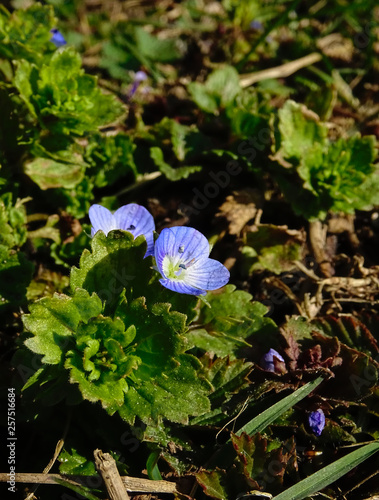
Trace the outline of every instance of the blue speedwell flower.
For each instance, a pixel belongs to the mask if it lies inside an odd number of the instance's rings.
[[[210,248],[209,243],[205,236],[194,228],[186,227],[175,227],[163,229],[155,244],[155,256],[157,267],[163,278],[159,282],[167,288],[176,292],[194,295],[205,295],[207,290],[215,290],[225,285],[229,280],[230,274],[224,265],[217,261],[209,258]]]
[[[128,93],[129,100],[135,94],[138,88],[142,82],[146,81],[148,77],[146,73],[143,71],[139,71],[135,73],[132,86]]]
[[[145,257],[154,254],[154,238],[153,233],[155,226],[153,218],[146,208],[137,204],[132,203],[121,207],[112,214],[107,208],[96,204],[91,206],[89,210],[89,217],[92,225],[91,232],[92,237],[97,231],[102,230],[107,235],[109,231],[117,229],[128,231],[135,237],[141,235],[145,236],[147,243],[147,250]]]
[[[266,370],[271,372],[275,372],[275,370],[274,357],[278,359],[279,361],[284,362],[286,361],[283,358],[275,349],[271,348],[270,349],[270,350],[262,356],[260,365]]]
[[[325,417],[324,413],[321,409],[317,409],[319,410],[314,411],[309,414],[308,419],[309,425],[312,431],[312,432],[318,436],[320,436],[325,426]]]
[[[60,47],[66,44],[67,43],[64,37],[60,31],[58,29],[54,28],[50,30],[50,33],[52,33],[52,38],[51,36],[50,42],[54,43],[56,47]]]

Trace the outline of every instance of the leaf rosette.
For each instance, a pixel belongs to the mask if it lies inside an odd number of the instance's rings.
[[[86,250],[82,256],[80,269],[74,269],[71,276],[72,296],[58,295],[43,298],[30,306],[30,314],[24,316],[24,326],[34,335],[25,341],[26,346],[34,352],[43,356],[42,361],[43,365],[55,365],[55,381],[51,375],[51,367],[45,366],[29,379],[25,387],[38,383],[42,390],[50,389],[46,383],[55,384],[58,377],[67,386],[67,381],[77,385],[83,399],[101,403],[104,409],[111,415],[118,412],[123,419],[132,424],[136,417],[147,423],[156,423],[163,418],[176,422],[187,422],[189,416],[197,416],[210,410],[208,395],[213,386],[200,376],[202,366],[199,359],[185,352],[191,347],[184,334],[187,329],[187,315],[172,309],[171,303],[154,301],[138,294],[152,280],[153,270],[148,263],[149,258],[143,259],[146,249],[146,243],[142,235],[134,240],[132,234],[122,231],[112,231],[108,239],[101,231],[93,238],[92,245],[98,251],[92,254]],[[136,279],[115,290],[112,270],[122,273],[122,265],[127,266],[126,273],[133,271]],[[103,302],[95,290],[108,287],[113,293],[111,299]],[[57,383],[53,390],[64,392]],[[149,287],[155,288],[154,279]],[[70,374],[62,377],[67,369]]]

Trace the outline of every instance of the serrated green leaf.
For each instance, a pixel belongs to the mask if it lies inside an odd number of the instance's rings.
[[[257,489],[259,484],[247,477],[234,465],[226,471],[217,468],[212,471],[202,470],[196,474],[196,479],[203,489],[205,494],[210,497],[219,500],[235,500],[242,493],[248,494],[249,491]]]
[[[91,240],[92,253],[85,249],[80,259],[79,268],[73,267],[71,271],[70,284],[73,291],[77,288],[84,288],[91,293],[96,292],[101,299],[106,301],[106,307],[109,309],[115,306],[124,288],[128,298],[144,296],[148,284],[152,277],[151,258],[143,259],[146,252],[146,240],[143,235],[135,239],[132,234],[125,231],[111,231],[107,236],[100,230]]]
[[[346,139],[342,138],[332,141],[327,139],[326,126],[318,122],[317,118],[305,108],[289,100],[279,112],[280,147],[276,154],[281,165],[283,159],[293,165],[293,169],[280,167],[277,174],[277,180],[283,192],[292,205],[295,212],[304,216],[310,220],[319,219],[324,219],[329,211],[336,212],[352,213],[356,210],[369,210],[379,203],[379,179],[378,170],[374,163],[376,155],[375,146],[375,138],[370,136],[361,137],[356,135]]]
[[[83,310],[83,301],[86,302],[90,311],[100,314],[102,307],[101,301],[93,294],[91,298],[85,290],[78,291],[79,303],[79,308],[73,299],[65,295],[55,295],[51,298],[46,297],[39,300],[30,306],[30,314],[24,315],[23,320],[26,329],[35,335],[25,341],[25,345],[34,352],[43,355],[43,362],[49,364],[57,364],[61,362],[64,352],[62,349],[62,345],[67,347],[68,343],[73,343],[73,335],[82,319],[81,314]],[[88,321],[88,314],[86,311],[84,319]]]
[[[220,106],[225,107],[232,103],[234,99],[241,89],[238,72],[233,66],[226,66],[222,68],[217,69],[210,74],[206,81],[205,86],[208,92],[216,96],[219,101]]]
[[[102,93],[97,85],[96,77],[86,74],[81,67],[81,59],[78,53],[71,47],[64,47],[54,53],[50,60],[39,68],[25,60],[16,62],[15,84],[22,98],[33,115],[37,117],[42,127],[58,134],[67,134],[71,133],[79,135],[115,121],[123,115],[124,109],[121,103],[112,95]]]
[[[135,146],[130,136],[119,132],[116,136],[104,136],[100,134],[93,135],[89,144],[86,148],[86,161],[91,165],[87,170],[87,174],[94,176],[96,186],[102,187],[111,185],[121,178],[129,175],[134,179],[138,173],[134,160],[133,153]]]
[[[203,488],[207,496],[212,498],[221,500],[225,500],[229,498],[225,491],[225,487],[226,477],[225,471],[220,470],[208,471],[204,470],[197,473],[196,477],[199,482]]]
[[[203,328],[198,329],[193,329],[188,333],[187,338],[192,345],[207,352],[216,354],[218,356],[226,356],[241,348],[250,346],[251,345],[242,338],[227,334],[223,332],[214,331],[209,331]]]
[[[291,100],[287,100],[282,108],[278,111],[279,119],[279,130],[281,134],[280,150],[278,151],[286,158],[296,158],[300,160],[304,154],[308,150],[316,143],[324,144],[327,134],[327,127],[321,123],[316,115],[312,113],[305,107]]]
[[[252,437],[245,433],[237,434],[231,433],[231,441],[238,458],[243,468],[244,475],[256,479],[261,477],[263,470],[266,456],[265,455],[267,447],[267,440],[263,438],[258,434],[256,434]]]
[[[27,238],[26,221],[26,212],[24,204],[27,199],[23,200],[18,199],[14,204],[13,198],[11,193],[6,193],[0,197],[0,246],[6,247],[10,249],[16,246],[21,247],[25,242]]]
[[[249,382],[247,377],[252,368],[252,364],[241,359],[230,360],[229,357],[213,359],[209,356],[205,355],[201,359],[203,367],[202,374],[212,385],[213,391],[209,396],[212,407],[211,411],[198,417],[191,419],[191,425],[214,425],[224,420],[226,416],[230,416],[224,408],[225,403],[230,400],[233,394],[236,394],[248,386]]]
[[[136,416],[146,422],[158,420],[160,416],[176,422],[186,422],[189,415],[197,415],[209,411],[209,401],[206,396],[209,392],[211,387],[207,382],[199,377],[201,366],[200,362],[194,357],[184,353],[188,347],[185,338],[181,335],[185,330],[185,316],[175,311],[170,312],[170,304],[155,304],[150,313],[145,304],[142,298],[134,300],[130,305],[123,302],[115,313],[126,321],[136,325],[135,349],[134,354],[141,359],[141,364],[135,372],[128,391],[125,395],[125,404],[119,410],[120,416],[132,424]]]
[[[0,12],[0,53],[2,57],[13,59],[23,59],[36,62],[40,62],[43,58],[45,54],[51,53],[55,48],[50,41],[51,36],[50,29],[56,26],[53,7],[37,3],[25,9],[17,9],[11,14],[3,7]]]
[[[238,349],[246,344],[246,339],[254,334],[268,336],[277,331],[277,327],[271,319],[264,317],[267,312],[267,308],[263,304],[256,302],[252,302],[252,297],[249,293],[235,289],[235,285],[227,285],[221,293],[213,294],[208,292],[207,299],[211,307],[203,306],[200,315],[199,322],[202,326],[202,328],[189,331],[189,340],[195,347],[204,348],[209,352],[213,352],[221,357],[228,356],[232,359],[235,358]]]

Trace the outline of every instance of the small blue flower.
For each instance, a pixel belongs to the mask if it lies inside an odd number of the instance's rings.
[[[54,43],[56,47],[60,47],[66,44],[67,43],[61,32],[58,29],[54,28],[50,30],[50,33],[52,33],[52,38],[51,36],[50,42]]]
[[[147,75],[144,71],[139,71],[135,73],[132,86],[128,93],[128,95],[129,99],[133,96],[142,82],[147,80],[148,76]]]
[[[275,349],[271,348],[270,349],[267,353],[262,356],[260,365],[266,370],[271,372],[275,372],[275,370],[274,357],[278,359],[279,361],[284,362],[286,361],[283,358]]]
[[[318,436],[320,436],[325,426],[325,417],[324,413],[321,408],[317,410],[310,413],[308,419],[309,425],[313,433],[317,435]]]
[[[155,226],[153,218],[146,208],[137,204],[132,203],[121,207],[112,214],[107,208],[97,204],[91,206],[89,210],[89,217],[92,225],[91,232],[92,237],[97,231],[102,230],[107,235],[109,231],[117,229],[128,231],[135,237],[141,235],[145,236],[147,243],[147,250],[145,257],[154,254],[154,237],[153,233]]]
[[[210,248],[209,243],[205,236],[194,228],[186,227],[173,227],[163,229],[155,244],[155,256],[157,267],[163,278],[159,282],[167,288],[176,292],[194,295],[205,295],[207,290],[215,290],[225,285],[229,280],[230,274],[224,265],[217,261],[209,258]]]

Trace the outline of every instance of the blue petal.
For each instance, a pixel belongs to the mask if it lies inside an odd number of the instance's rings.
[[[205,236],[194,228],[178,226],[178,227],[167,228],[163,229],[155,244],[155,255],[158,268],[162,275],[162,266],[163,258],[168,255],[173,264],[180,262],[187,266],[207,259],[209,254],[209,243]]]
[[[137,71],[134,76],[133,80],[136,82],[142,82],[146,80],[147,80],[148,76],[147,75],[144,71]]]
[[[270,349],[264,356],[267,362],[273,362],[273,358],[276,357],[279,361],[284,362],[286,361],[283,358],[275,349],[271,348]]]
[[[52,38],[51,36],[50,42],[54,43],[56,47],[60,47],[66,44],[67,43],[62,34],[58,29],[55,28],[50,30],[51,34],[52,32]]]
[[[262,368],[263,368],[268,371],[275,372],[275,370],[274,357],[278,359],[279,361],[284,362],[286,361],[283,358],[275,349],[271,348],[270,349],[270,350],[262,356],[260,365],[261,364]]]
[[[175,237],[173,232],[169,229],[163,229],[155,243],[155,256],[156,264],[161,275],[165,278],[166,277],[163,271],[163,261],[166,255],[168,255],[171,249],[175,247]]]
[[[89,216],[92,226],[91,233],[92,237],[97,231],[101,230],[107,235],[109,231],[117,229],[115,218],[109,210],[99,205],[95,204],[90,207],[89,212]]]
[[[196,288],[189,286],[189,285],[182,281],[175,281],[167,279],[159,279],[160,283],[167,288],[173,291],[186,294],[195,295],[205,295],[205,292]]]
[[[192,267],[189,267],[186,272],[185,281],[190,286],[199,288],[203,290],[215,290],[227,284],[230,278],[230,274],[226,267],[218,261],[209,258],[204,261],[201,261]]]
[[[113,214],[117,225],[117,228],[131,232],[136,237],[140,235],[144,235],[147,242],[147,250],[145,257],[154,253],[154,240],[153,231],[155,230],[155,226],[153,217],[145,207],[133,203],[121,207]]]
[[[310,413],[308,418],[310,427],[313,432],[318,436],[320,436],[324,428],[325,424],[325,416],[322,410],[323,409],[319,409],[315,411]]]

